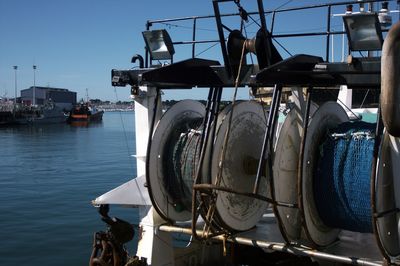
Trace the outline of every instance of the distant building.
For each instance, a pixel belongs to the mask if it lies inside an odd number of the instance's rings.
[[[42,105],[48,102],[53,102],[58,106],[67,110],[73,109],[71,108],[75,105],[77,101],[77,93],[70,91],[67,89],[49,87],[45,87],[35,86],[35,103],[38,105]],[[21,99],[22,103],[29,105],[33,103],[33,94],[34,86],[27,89],[21,90]]]

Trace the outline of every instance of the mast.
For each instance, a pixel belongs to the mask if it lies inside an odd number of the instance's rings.
[[[16,66],[13,66],[14,71],[15,83],[15,91],[14,102],[15,106],[17,103],[17,72],[18,66],[14,65]]]
[[[34,80],[33,93],[32,105],[35,106],[36,104],[36,94],[35,96],[36,92],[36,70],[37,66],[35,65],[33,65]]]
[[[88,88],[86,88],[86,96],[85,94],[86,98],[86,102],[89,103],[89,97],[88,92]]]

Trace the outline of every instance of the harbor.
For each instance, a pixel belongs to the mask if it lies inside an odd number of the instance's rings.
[[[41,104],[32,105],[30,100],[26,96],[24,101],[21,96],[16,104],[13,99],[4,99],[0,100],[0,127],[43,124],[54,124],[69,123],[78,121],[95,122],[101,122],[104,112],[130,112],[134,111],[134,105],[131,101],[119,102],[102,101],[98,99],[94,100],[87,99],[86,101],[76,102],[76,93],[64,89],[44,88],[38,88],[42,90],[68,93],[73,95],[70,102],[59,102],[47,96],[52,93],[45,93],[47,98],[41,100]]]
[[[2,265],[87,265],[93,238],[92,230],[93,226],[101,230],[103,225],[90,205],[92,198],[108,189],[132,178],[131,174],[136,168],[136,164],[130,155],[134,153],[134,119],[131,112],[105,112],[102,122],[83,127],[76,127],[65,123],[30,126],[0,127],[0,141],[2,149],[0,164],[0,195],[2,219],[0,223],[3,229],[2,236],[4,240],[1,245],[0,254]],[[138,222],[138,212],[124,213],[125,209],[121,208],[119,217]],[[134,253],[135,248],[131,245],[130,250]],[[98,170],[101,164],[101,171]]]
[[[19,42],[5,43],[0,55],[8,63],[0,65],[0,137],[3,157],[0,161],[0,209],[4,240],[0,246],[1,265],[76,265],[103,266],[300,265],[343,265],[394,266],[400,264],[400,1],[372,0],[328,0],[324,2],[283,0],[216,0],[193,2],[189,7],[178,0],[172,4],[124,2],[124,8],[109,5],[100,0],[93,6],[84,2],[78,11],[72,3],[63,3],[57,13],[54,4],[39,4],[43,15],[32,21],[33,28],[18,20],[9,28],[0,27],[10,39],[25,27],[42,33],[30,51],[37,51],[30,63],[22,57],[27,46]],[[4,17],[20,6],[13,3],[5,7]],[[36,6],[26,2],[23,11],[35,10]],[[134,17],[127,11],[140,10]],[[85,15],[85,24],[77,14]],[[7,94],[14,88],[14,97]]]

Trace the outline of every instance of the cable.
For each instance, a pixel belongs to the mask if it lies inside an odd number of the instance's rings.
[[[337,101],[339,101],[343,107],[353,114],[357,119],[357,120],[361,120],[362,118],[362,117],[353,112],[350,107],[349,107],[338,98],[337,97]],[[334,96],[336,96],[332,93],[334,92],[329,91],[330,94]]]
[[[362,107],[369,93],[370,89],[368,89],[365,95],[361,104],[359,108],[363,108]]]
[[[127,135],[126,130],[122,116],[122,112],[123,111],[119,110],[119,114],[121,123],[123,130],[125,141],[126,149],[128,154],[128,158],[129,164],[133,172],[134,170],[133,165],[131,163],[129,159],[131,156],[131,154],[128,143],[128,139]],[[114,90],[115,94],[116,102],[119,102],[118,97],[117,91],[115,86],[114,85]]]
[[[278,41],[274,38],[272,40],[276,42],[283,50],[291,56],[293,56],[292,53],[291,53]]]
[[[195,57],[196,57],[204,53],[214,47],[218,45],[219,43],[220,42],[216,42],[216,43],[212,45],[204,50],[196,54]]]

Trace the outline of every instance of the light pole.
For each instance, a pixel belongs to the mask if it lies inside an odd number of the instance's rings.
[[[34,80],[33,93],[33,99],[32,103],[34,107],[36,104],[36,94],[35,96],[36,90],[35,80],[36,70],[37,66],[35,65],[33,65]]]
[[[13,66],[13,67],[15,74],[15,92],[14,103],[16,106],[17,100],[17,72],[18,66]]]

